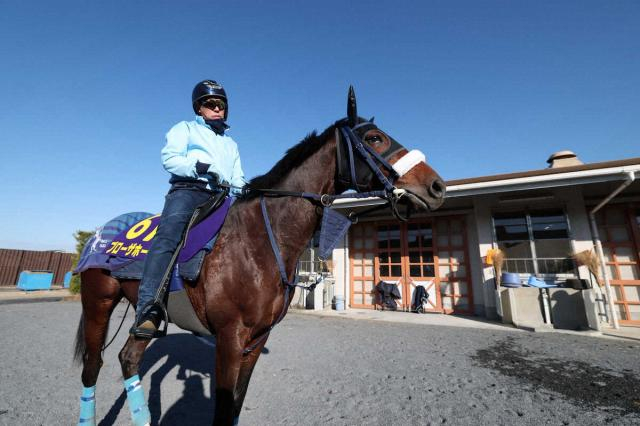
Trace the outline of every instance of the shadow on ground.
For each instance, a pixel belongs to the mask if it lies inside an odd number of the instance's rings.
[[[149,387],[149,398],[148,403],[152,419],[152,424],[168,425],[183,424],[211,424],[213,420],[215,392],[215,337],[197,337],[189,333],[181,333],[169,335],[152,343],[146,351],[140,370],[140,374],[143,379],[143,386]],[[175,367],[179,367],[175,378],[184,384],[183,394],[172,406],[163,409],[161,402],[161,383]],[[100,426],[114,425],[121,410],[129,410],[126,406],[126,393],[123,391],[102,420]],[[211,378],[209,382],[209,390],[205,393],[205,382],[202,377]],[[264,348],[262,354],[268,353],[268,349]],[[147,373],[155,368],[148,378]]]
[[[480,366],[493,369],[507,376],[518,378],[536,390],[545,390],[560,394],[570,400],[620,416],[640,412],[640,377],[635,376],[629,368],[619,372],[612,371],[577,360],[562,360],[543,357],[533,353],[526,353],[517,344],[514,338],[507,338],[486,349],[478,350],[473,358]]]

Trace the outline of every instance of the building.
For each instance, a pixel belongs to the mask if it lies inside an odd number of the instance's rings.
[[[551,155],[548,168],[523,172],[454,180],[447,182],[446,201],[437,212],[416,214],[407,223],[400,223],[383,210],[362,217],[351,228],[343,244],[333,251],[334,294],[344,298],[346,308],[376,308],[376,284],[382,281],[397,284],[402,298],[397,302],[401,309],[409,309],[415,287],[423,284],[429,295],[428,310],[434,312],[467,314],[496,319],[501,312],[497,295],[494,267],[486,264],[486,255],[490,249],[501,249],[506,256],[503,269],[518,274],[523,280],[532,275],[549,282],[562,282],[572,278],[583,279],[594,284],[599,322],[640,327],[640,181],[635,179],[640,169],[640,158],[584,164],[569,150]],[[598,286],[588,268],[577,264],[572,254],[592,249],[606,266],[602,289]],[[378,201],[347,200],[336,204],[337,209],[357,211]]]

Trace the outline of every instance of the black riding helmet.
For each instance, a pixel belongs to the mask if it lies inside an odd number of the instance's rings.
[[[213,80],[205,80],[198,83],[194,88],[192,94],[192,103],[194,111],[197,115],[199,113],[199,109],[203,102],[208,98],[218,98],[224,100],[227,105],[224,115],[225,122],[227,120],[229,107],[225,90],[220,84]]]

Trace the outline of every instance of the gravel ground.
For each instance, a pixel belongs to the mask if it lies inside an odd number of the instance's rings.
[[[415,325],[320,317],[291,313],[274,331],[255,370],[240,420],[243,425],[331,425],[521,424],[582,425],[640,425],[640,344],[636,342],[550,333],[539,334]],[[72,345],[80,309],[78,302],[59,302],[1,306],[0,361],[0,425],[56,425],[76,422],[81,370],[71,364]],[[213,404],[211,397],[214,341],[197,338],[171,327],[171,335],[153,344],[147,352],[142,370],[154,422],[169,425],[211,424]],[[122,389],[117,353],[125,340],[123,331],[107,351],[97,390],[98,417],[103,425],[128,425],[128,411]],[[112,321],[113,332],[125,310],[122,304]]]

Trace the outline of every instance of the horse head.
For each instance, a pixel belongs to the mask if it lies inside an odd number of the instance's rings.
[[[337,192],[352,189],[362,193],[384,188],[390,196],[396,197],[397,202],[418,210],[435,210],[443,204],[446,188],[444,182],[431,166],[427,164],[425,155],[418,150],[409,150],[373,123],[374,119],[367,120],[357,116],[357,106],[354,89],[350,86],[347,105],[347,118],[338,122],[336,128],[337,153],[336,188]]]

